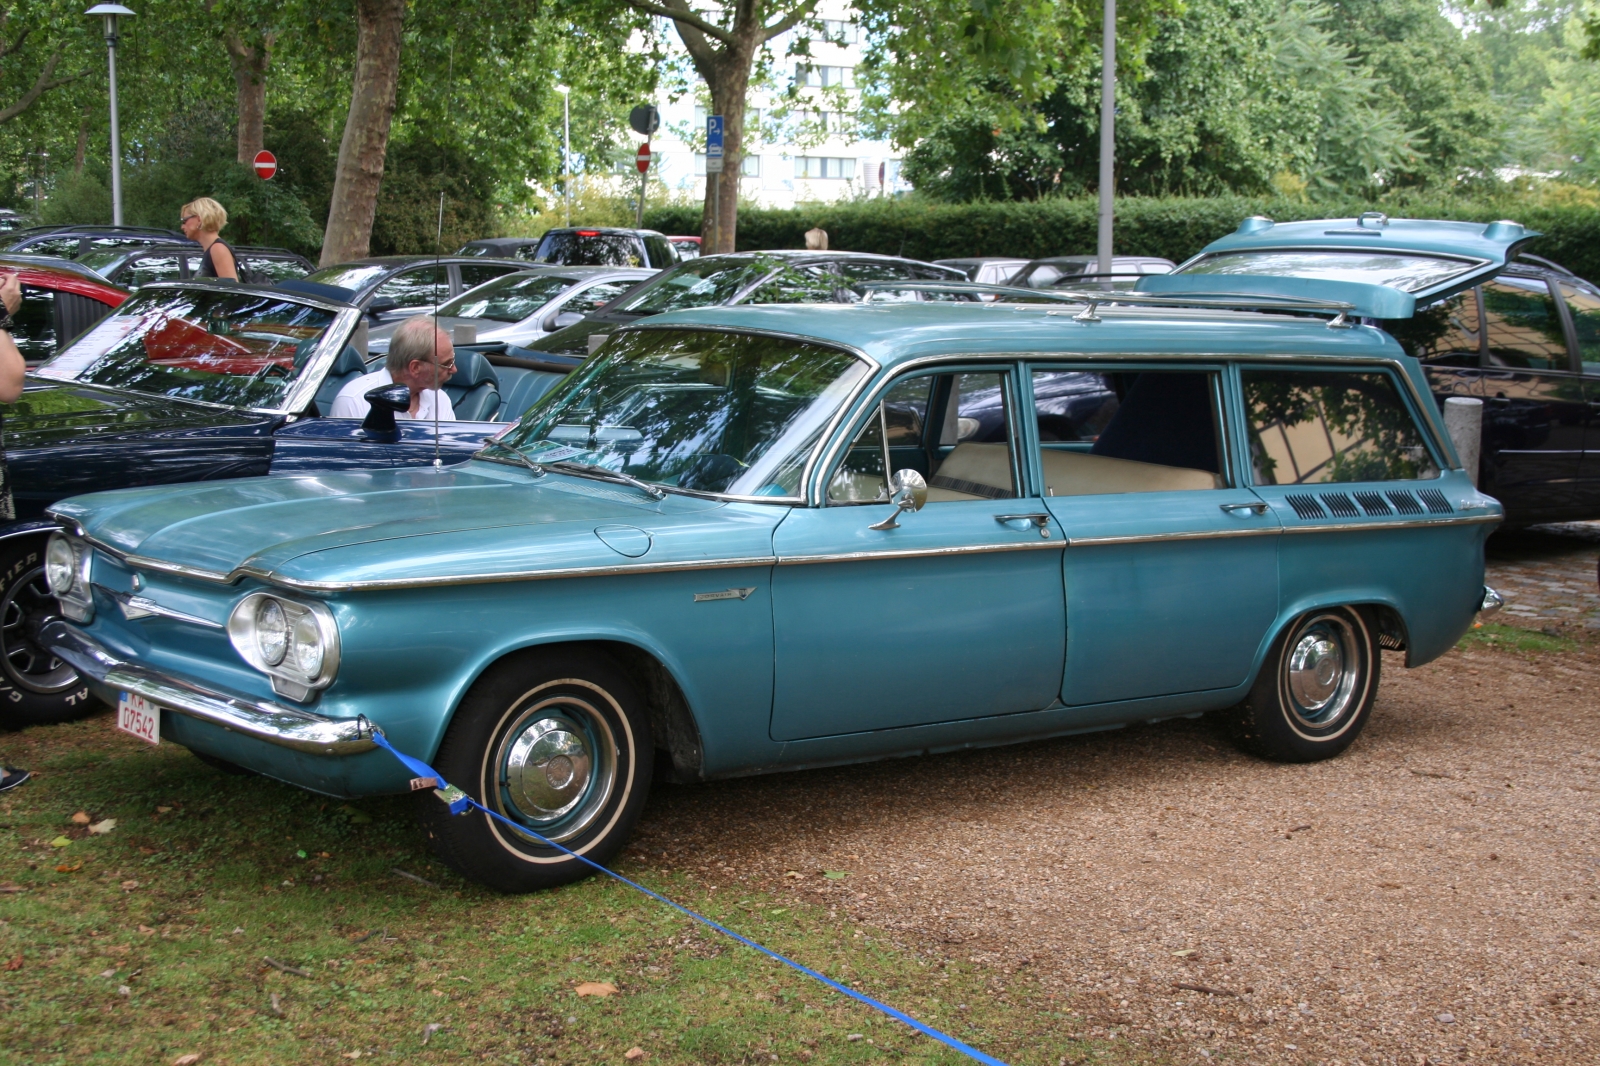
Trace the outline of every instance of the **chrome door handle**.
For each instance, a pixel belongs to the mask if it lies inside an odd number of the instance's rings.
[[[1268,506],[1265,502],[1253,502],[1251,503],[1229,503],[1220,505],[1221,510],[1230,514],[1243,511],[1251,511],[1258,515],[1267,514]]]
[[[1041,527],[1047,526],[1052,516],[1046,513],[1034,513],[1030,514],[1016,514],[994,515],[996,522],[1003,524],[1012,521],[1025,520],[1030,521]]]

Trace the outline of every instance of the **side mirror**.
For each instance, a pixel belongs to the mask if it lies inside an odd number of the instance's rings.
[[[896,510],[882,522],[871,524],[868,528],[875,530],[887,530],[900,527],[897,520],[902,513],[918,511],[925,505],[927,498],[927,483],[918,471],[911,469],[904,469],[894,472],[892,479],[892,490],[889,502],[895,504]]]
[[[378,318],[387,313],[394,311],[398,306],[397,300],[389,297],[376,297],[369,302],[367,309],[367,314],[374,319]]]
[[[362,433],[372,440],[382,443],[398,443],[399,433],[395,415],[399,412],[409,410],[411,402],[410,388],[402,384],[393,384],[372,389],[363,395],[371,407],[361,426]]]
[[[574,311],[564,311],[555,316],[546,327],[547,331],[553,332],[581,322],[585,316],[581,313]]]

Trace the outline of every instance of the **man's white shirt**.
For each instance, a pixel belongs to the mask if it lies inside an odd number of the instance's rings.
[[[365,392],[394,383],[389,371],[384,368],[356,378],[341,388],[332,405],[329,417],[342,418],[365,418],[371,406],[365,399]],[[424,390],[420,395],[417,413],[413,415],[406,411],[396,412],[396,419],[430,421],[434,419],[434,406],[438,402],[438,420],[453,422],[456,418],[449,396],[441,390]]]

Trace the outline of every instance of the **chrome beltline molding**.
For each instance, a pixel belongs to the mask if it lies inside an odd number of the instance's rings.
[[[929,548],[870,550],[812,555],[780,556],[775,560],[777,565],[798,565],[820,563],[829,563],[995,553],[1025,550],[1044,550],[1065,548],[1066,543],[1058,539],[1003,544],[992,544]]]
[[[1077,537],[1068,538],[1067,547],[1085,547],[1108,545],[1272,535],[1359,532],[1382,532],[1395,529],[1418,528],[1496,523],[1502,520],[1498,514],[1398,521],[1377,520],[1368,522],[1330,523],[1287,527],[1263,527],[1232,530],[1215,530],[1158,534],[1136,534],[1123,536]]]
[[[266,701],[230,695],[175,678],[135,663],[121,661],[93,639],[62,620],[49,622],[40,633],[41,643],[85,675],[110,688],[135,693],[172,712],[217,725],[229,731],[289,749],[317,755],[355,755],[375,748],[370,729],[356,720],[336,719]]]

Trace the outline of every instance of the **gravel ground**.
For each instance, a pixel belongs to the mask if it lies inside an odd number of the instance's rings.
[[[1312,766],[1278,766],[1239,755],[1203,722],[1183,721],[1017,747],[660,790],[636,839],[636,850],[663,867],[686,870],[714,883],[762,885],[832,907],[842,919],[878,927],[904,943],[983,963],[997,997],[1020,971],[1082,1019],[1072,1034],[1132,1042],[1134,1058],[1262,1063],[1600,1062],[1600,815],[1600,741],[1594,728],[1600,641],[1569,623],[1579,645],[1565,654],[1460,650],[1413,672],[1388,653],[1379,701],[1366,733],[1344,757]],[[1592,583],[1594,549],[1581,540],[1549,555],[1556,562],[1585,553]]]

